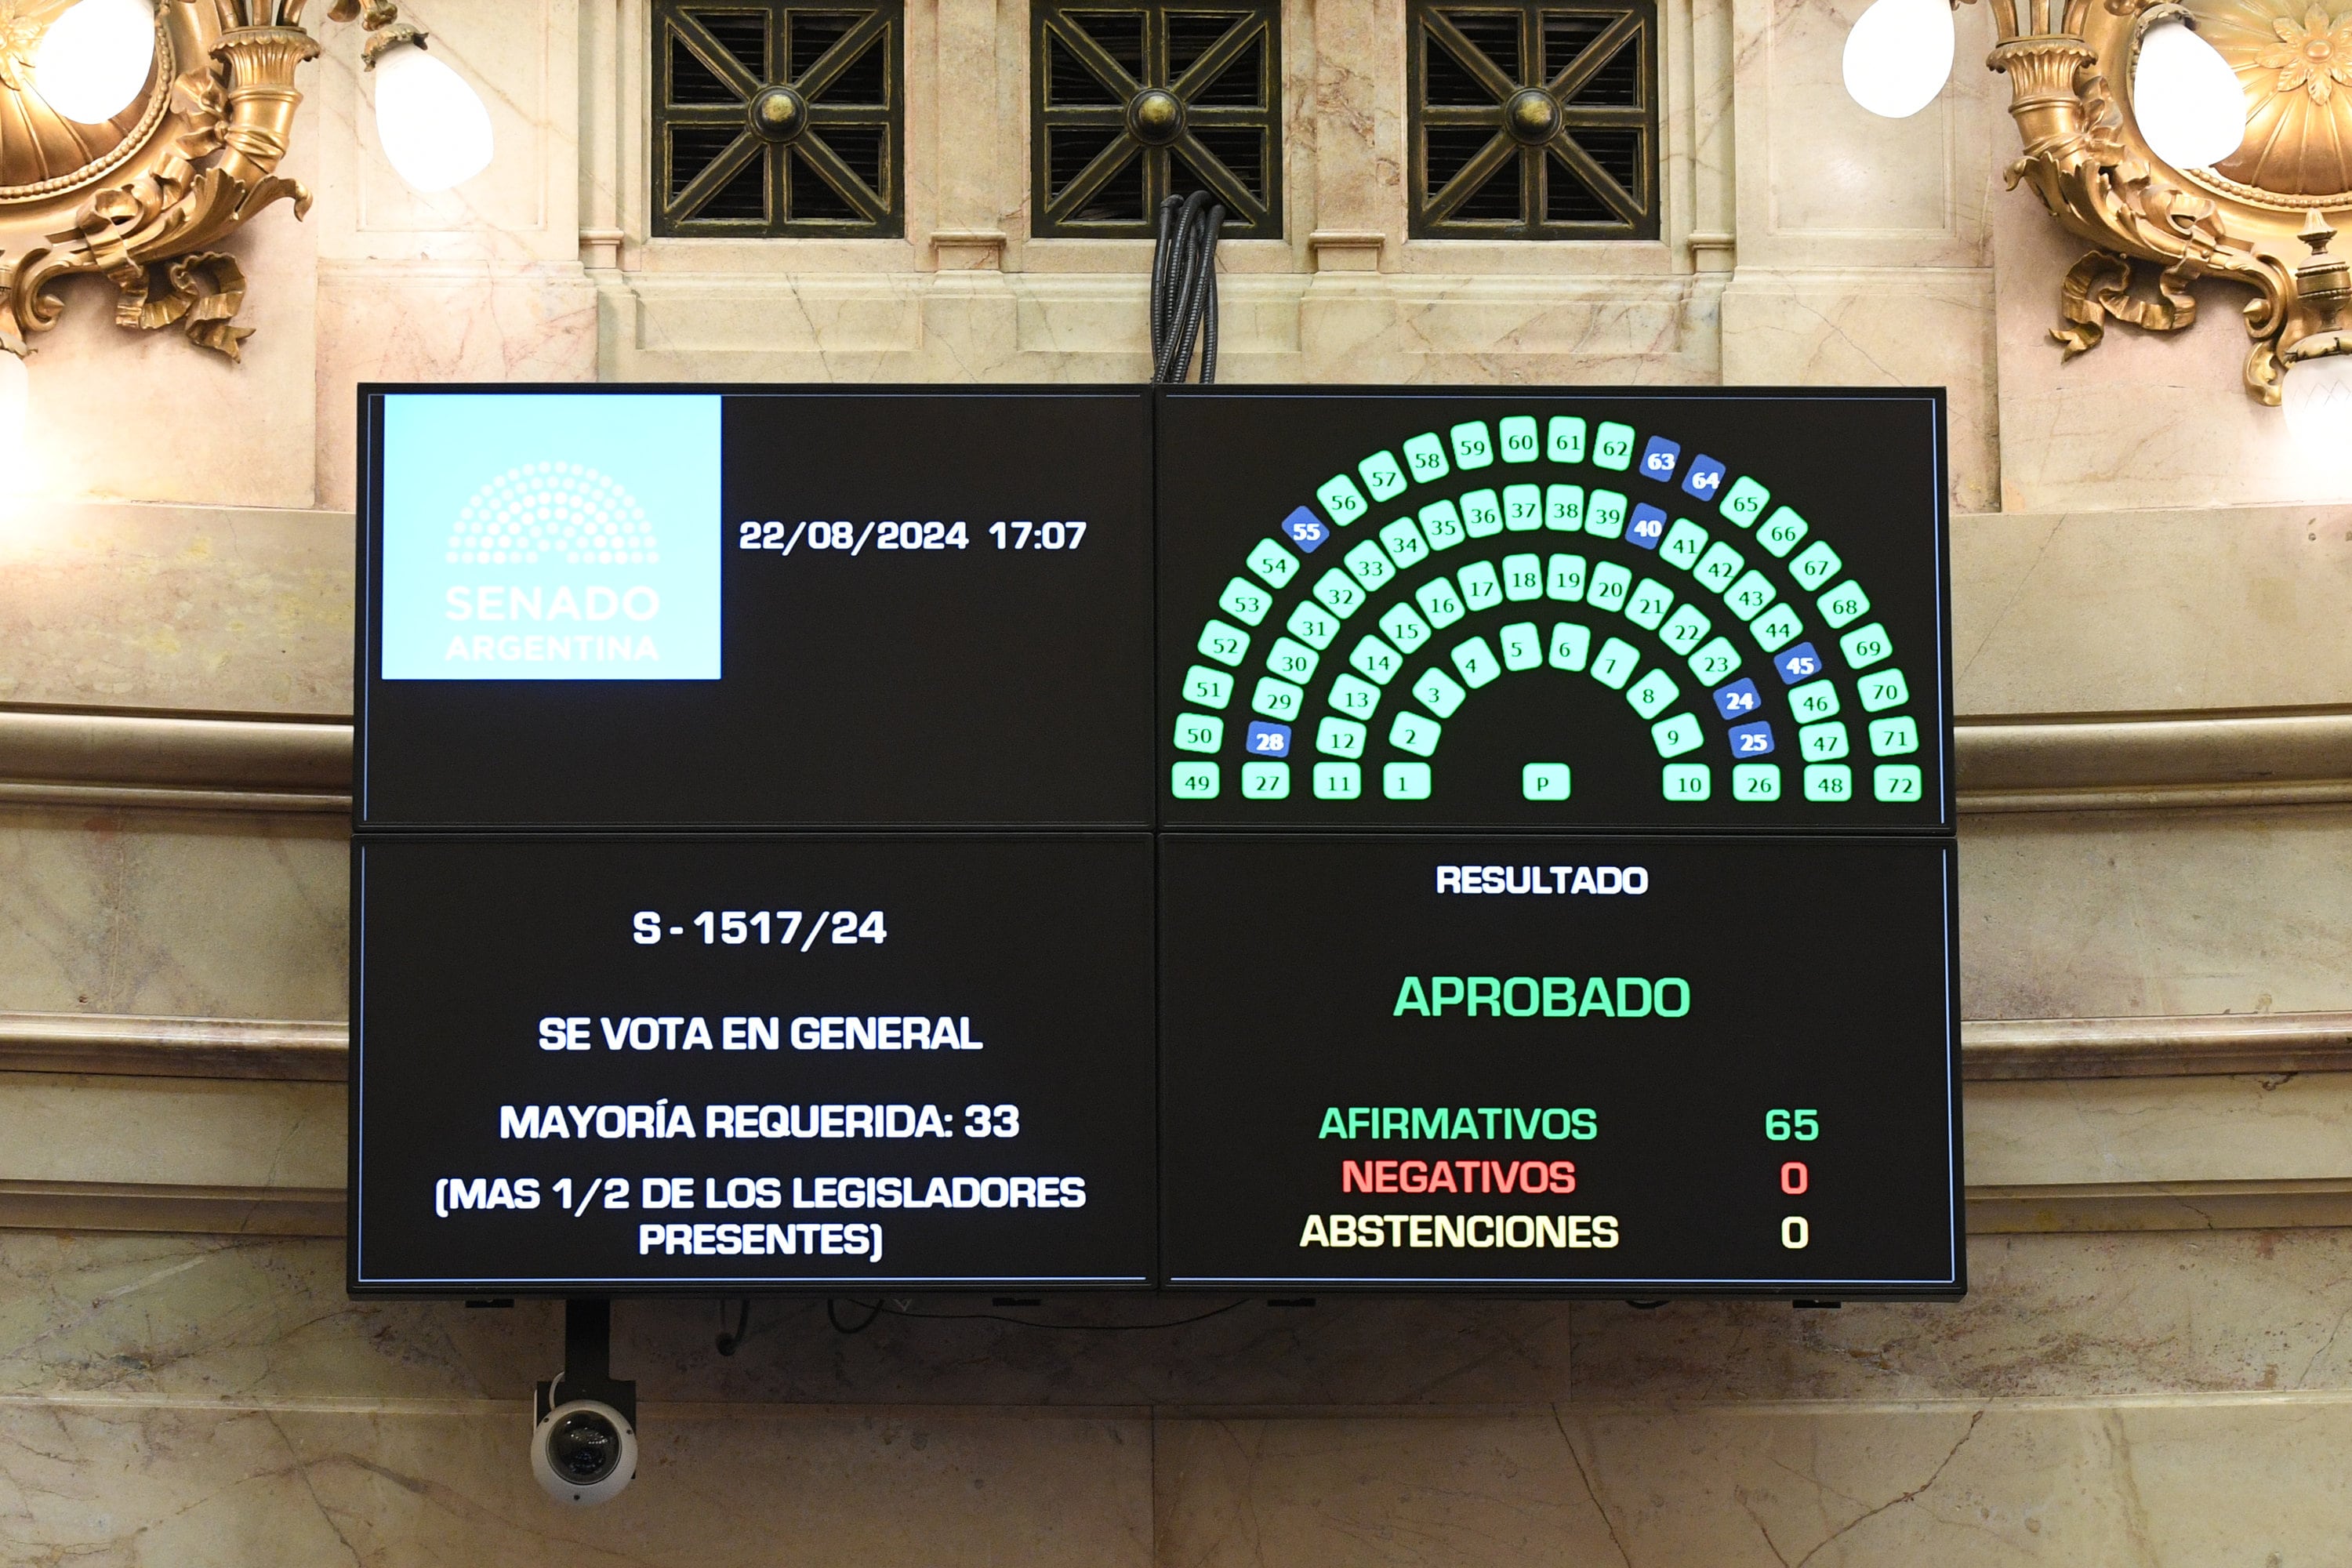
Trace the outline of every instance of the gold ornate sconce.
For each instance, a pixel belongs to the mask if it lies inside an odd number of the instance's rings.
[[[117,287],[117,323],[148,331],[178,324],[194,343],[236,360],[250,330],[235,324],[247,283],[235,259],[211,247],[277,202],[290,201],[299,218],[310,205],[310,193],[275,172],[287,153],[299,98],[295,70],[320,51],[301,21],[309,0],[163,0],[156,6],[153,58],[145,84],[127,108],[102,124],[70,121],[41,96],[36,63],[44,35],[74,0],[0,0],[0,353],[25,354],[24,335],[53,328],[65,308],[56,285],[74,274],[101,274]],[[399,18],[395,0],[334,0],[327,15],[337,22],[359,21],[371,35],[363,58],[370,70],[425,36]],[[478,127],[487,159],[488,120]]]
[[[2096,347],[2110,319],[2157,331],[2191,326],[2198,308],[2189,288],[2202,278],[2220,278],[2252,290],[2242,314],[2252,341],[2242,374],[2247,390],[2268,405],[2278,405],[2289,365],[2347,351],[2344,262],[2326,254],[2330,214],[2352,213],[2352,8],[2339,17],[2314,0],[2189,0],[2186,14],[2237,75],[2248,99],[2248,133],[2239,151],[2214,168],[2172,168],[2152,152],[2131,102],[2134,61],[2143,32],[2167,0],[1987,0],[2000,37],[1987,63],[2009,77],[2024,153],[2009,170],[2010,185],[2028,184],[2056,219],[2093,247],[2065,276],[2055,337],[2069,357]]]

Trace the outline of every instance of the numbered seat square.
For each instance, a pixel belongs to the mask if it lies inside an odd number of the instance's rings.
[[[1702,684],[1713,687],[1738,669],[1742,660],[1737,647],[1726,638],[1718,636],[1708,641],[1690,656],[1687,662],[1694,675]]]
[[[1545,579],[1542,561],[1538,555],[1529,552],[1507,555],[1501,562],[1501,574],[1505,597],[1513,602],[1533,601],[1544,597]]]
[[[1377,539],[1364,539],[1349,551],[1342,559],[1347,570],[1365,593],[1375,593],[1396,576],[1396,568],[1391,557]]]
[[[1871,720],[1867,726],[1870,747],[1874,755],[1883,757],[1910,754],[1918,751],[1919,740],[1916,721],[1905,715]]]
[[[1349,762],[1319,762],[1314,765],[1312,772],[1312,787],[1315,797],[1323,800],[1354,800],[1360,797],[1362,787],[1361,767],[1359,763]]]
[[[1223,719],[1215,715],[1187,712],[1178,715],[1173,731],[1173,745],[1180,751],[1199,753],[1213,753],[1222,748],[1224,731]]]
[[[1644,503],[1634,505],[1624,536],[1629,543],[1646,550],[1658,549],[1667,529],[1667,514],[1659,508]]]
[[[1570,484],[1554,484],[1546,487],[1544,521],[1547,530],[1576,532],[1584,527],[1586,494],[1582,487]]]
[[[1663,668],[1652,668],[1626,693],[1628,701],[1643,719],[1653,719],[1674,702],[1679,694],[1677,686]]]
[[[1384,450],[1374,454],[1359,464],[1358,470],[1374,500],[1383,501],[1391,500],[1408,487],[1408,481],[1402,467],[1393,454]]]
[[[1505,600],[1499,574],[1492,562],[1479,561],[1465,563],[1456,574],[1463,601],[1471,612],[1478,612],[1492,608]]]
[[[1377,710],[1381,699],[1381,692],[1379,687],[1354,675],[1343,674],[1335,680],[1329,694],[1330,705],[1343,715],[1359,720],[1366,719]]]
[[[1318,600],[1310,598],[1298,601],[1286,621],[1286,629],[1299,641],[1318,651],[1328,647],[1340,630],[1340,618]]]
[[[1415,521],[1411,518],[1400,518],[1383,526],[1377,534],[1381,543],[1400,572],[1409,570],[1429,556],[1430,549]]]
[[[1562,622],[1554,624],[1547,646],[1547,663],[1553,668],[1572,672],[1583,670],[1588,664],[1591,644],[1591,631],[1580,624]]]
[[[1778,801],[1781,795],[1781,770],[1777,764],[1759,763],[1735,763],[1732,773],[1732,799],[1745,803],[1766,803]]]
[[[1852,779],[1850,767],[1841,763],[1809,763],[1804,770],[1803,786],[1804,797],[1808,802],[1827,804],[1843,803],[1852,798]]]
[[[1512,531],[1528,531],[1541,529],[1544,524],[1544,510],[1541,487],[1532,484],[1520,484],[1506,487],[1502,493],[1506,527]]]
[[[1917,802],[1923,798],[1923,771],[1917,764],[1881,763],[1874,768],[1874,794],[1876,800],[1883,803],[1904,803]]]
[[[1453,426],[1449,433],[1454,458],[1457,468],[1467,470],[1486,468],[1495,460],[1495,453],[1486,425],[1482,421],[1467,421]]]
[[[1586,420],[1580,416],[1553,416],[1548,421],[1546,454],[1550,461],[1559,464],[1582,463],[1586,455],[1588,428]]]
[[[1614,612],[1622,610],[1630,595],[1633,578],[1630,569],[1615,562],[1602,561],[1596,565],[1587,589],[1586,603],[1599,609]]]
[[[1234,689],[1234,679],[1231,675],[1195,664],[1188,668],[1183,687],[1184,700],[1202,707],[1221,710],[1229,705]]]
[[[1706,616],[1692,605],[1685,605],[1675,611],[1659,629],[1660,639],[1676,654],[1686,657],[1706,639],[1711,625]]]
[[[1818,591],[1842,569],[1843,562],[1835,551],[1823,541],[1817,540],[1801,550],[1790,563],[1790,574],[1802,587],[1809,591]]]
[[[1280,762],[1255,761],[1244,763],[1242,771],[1242,795],[1246,800],[1286,800],[1290,793],[1290,769],[1287,763]]]
[[[1351,479],[1342,474],[1334,476],[1318,489],[1317,497],[1334,523],[1345,527],[1361,518],[1369,510],[1369,503]]]
[[[1466,697],[1466,689],[1458,682],[1440,669],[1433,668],[1423,672],[1412,688],[1412,695],[1439,718],[1448,718],[1457,710]]]
[[[1466,533],[1473,539],[1489,537],[1503,531],[1504,518],[1501,499],[1494,489],[1477,489],[1466,493],[1461,498],[1460,508]]]
[[[1702,727],[1695,715],[1684,713],[1652,724],[1652,735],[1658,752],[1664,758],[1677,757],[1696,750],[1704,743]]]
[[[1801,726],[1799,732],[1801,752],[1808,762],[1830,762],[1844,758],[1849,754],[1850,743],[1846,726],[1841,721],[1832,721],[1828,722]]]
[[[1858,584],[1850,579],[1819,596],[1817,605],[1824,619],[1832,629],[1843,629],[1868,612],[1871,606],[1871,600]]]
[[[1660,547],[1660,558],[1681,570],[1690,571],[1702,557],[1710,541],[1707,531],[1687,519],[1677,519],[1668,531]]]
[[[1612,689],[1623,690],[1632,679],[1639,664],[1639,653],[1632,645],[1613,637],[1604,642],[1591,667],[1593,678]]]
[[[1390,743],[1399,750],[1422,757],[1432,756],[1442,737],[1444,728],[1436,720],[1408,711],[1398,713],[1392,722],[1389,736]]]
[[[1357,581],[1353,574],[1339,567],[1334,567],[1318,579],[1311,589],[1314,597],[1344,621],[1367,602],[1367,592]]]
[[[1712,771],[1704,763],[1669,763],[1663,768],[1662,791],[1664,800],[1671,804],[1700,804],[1712,797]]]
[[[1797,613],[1784,601],[1768,610],[1749,623],[1750,635],[1767,653],[1775,651],[1800,637],[1802,631],[1802,622]]]
[[[1765,549],[1777,557],[1786,558],[1810,531],[1810,523],[1790,507],[1782,506],[1775,510],[1759,531],[1758,537]]]
[[[1776,749],[1772,727],[1769,721],[1760,721],[1734,726],[1727,732],[1734,757],[1743,759],[1760,757],[1769,754]]]
[[[1366,679],[1379,686],[1384,686],[1402,670],[1403,657],[1397,649],[1377,637],[1367,634],[1356,646],[1349,655],[1349,665]]]
[[[1907,682],[1900,669],[1888,668],[1871,672],[1857,679],[1859,701],[1865,711],[1877,712],[1900,706],[1909,700]]]
[[[1511,623],[1498,629],[1496,638],[1504,667],[1508,671],[1520,672],[1539,668],[1544,662],[1544,643],[1540,630],[1534,622]]]
[[[1355,759],[1363,756],[1368,736],[1367,725],[1337,716],[1326,716],[1319,721],[1317,735],[1317,752],[1325,756]]]
[[[1823,673],[1821,658],[1811,643],[1806,642],[1776,653],[1773,659],[1774,666],[1786,685],[1793,685],[1814,679]]]
[[[1644,477],[1662,483],[1671,483],[1680,458],[1681,448],[1679,444],[1663,437],[1654,436],[1646,443],[1642,455],[1639,470]]]
[[[1594,489],[1588,495],[1583,531],[1598,537],[1615,538],[1622,536],[1630,504],[1627,497],[1612,490]]]
[[[1751,527],[1761,515],[1769,500],[1770,491],[1751,478],[1743,477],[1733,483],[1718,504],[1718,511],[1737,526],[1743,528]]]
[[[1530,763],[1524,765],[1522,772],[1522,796],[1528,801],[1548,802],[1566,801],[1571,797],[1571,771],[1568,763]]]
[[[1329,539],[1332,530],[1308,508],[1300,505],[1286,516],[1279,526],[1281,533],[1302,553],[1312,553]]]
[[[1839,638],[1841,649],[1850,668],[1860,671],[1882,662],[1893,654],[1891,637],[1882,623],[1874,622],[1845,634]]]
[[[1255,713],[1278,721],[1287,721],[1297,718],[1302,708],[1305,693],[1300,686],[1272,677],[1262,677],[1254,690],[1252,708]]]
[[[1499,678],[1504,667],[1485,637],[1474,636],[1454,646],[1450,651],[1451,659],[1465,683],[1472,689],[1480,689]]]
[[[1716,689],[1711,695],[1722,717],[1728,721],[1741,720],[1758,712],[1761,706],[1760,695],[1752,679],[1743,679]]]
[[[1433,432],[1414,437],[1402,444],[1408,470],[1414,482],[1426,484],[1444,477],[1451,470],[1444,442]]]
[[[1582,554],[1555,553],[1549,557],[1546,569],[1546,597],[1557,602],[1580,602],[1583,599],[1589,577],[1589,561]]]
[[[1219,607],[1237,621],[1253,627],[1259,625],[1273,605],[1274,595],[1256,583],[1236,576],[1229,581],[1218,600]]]
[[[1250,633],[1220,620],[1213,619],[1207,623],[1195,648],[1202,656],[1231,667],[1237,667],[1246,655],[1250,645]]]
[[[1400,602],[1394,605],[1380,617],[1378,624],[1390,643],[1409,656],[1428,641],[1433,634],[1432,627],[1412,605]],[[1448,602],[1459,604],[1447,584],[1444,594]]]
[[[1433,551],[1444,551],[1463,543],[1467,537],[1459,513],[1451,500],[1441,500],[1422,507],[1417,514],[1423,535]]]
[[[1467,613],[1462,595],[1448,578],[1440,575],[1414,589],[1413,599],[1430,626],[1439,628],[1449,626]],[[1405,646],[1403,640],[1391,636],[1401,647]],[[1381,625],[1386,629],[1388,623],[1384,616]]]
[[[1175,763],[1171,771],[1171,795],[1179,800],[1200,800],[1215,798],[1220,789],[1220,766],[1215,762],[1185,762]]]
[[[1246,560],[1247,566],[1271,586],[1278,590],[1287,585],[1297,571],[1299,564],[1297,558],[1273,539],[1263,539],[1254,547]]]
[[[1498,425],[1500,457],[1506,463],[1526,463],[1535,461],[1541,454],[1541,446],[1537,421],[1531,416],[1518,416],[1503,418]]]
[[[1695,456],[1685,468],[1682,487],[1685,491],[1701,501],[1714,501],[1720,496],[1722,484],[1727,471],[1725,463],[1704,453]]]
[[[1303,685],[1311,680],[1319,663],[1319,655],[1316,650],[1288,637],[1279,637],[1268,651],[1266,668],[1277,677]]]
[[[1620,471],[1629,470],[1633,463],[1636,434],[1631,426],[1612,421],[1601,423],[1595,434],[1592,461],[1596,467]]]
[[[1287,724],[1254,720],[1247,727],[1244,744],[1245,751],[1254,757],[1287,757],[1291,749],[1292,727]]]
[[[1396,801],[1420,801],[1431,798],[1433,784],[1431,766],[1425,763],[1392,762],[1384,764],[1382,780],[1384,798]]]

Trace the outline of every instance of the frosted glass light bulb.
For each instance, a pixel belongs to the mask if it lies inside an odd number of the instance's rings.
[[[2282,407],[2290,431],[2299,446],[2311,454],[2337,460],[2352,450],[2352,353],[2337,353],[2294,363],[2289,366],[2282,390]]]
[[[92,125],[109,121],[131,105],[148,79],[156,54],[156,21],[151,0],[81,0],[53,21],[43,35],[33,62],[34,87],[41,99],[64,118]]]
[[[478,174],[491,161],[494,144],[491,122],[479,95],[459,74],[414,43],[398,45],[381,57],[373,69],[377,126],[384,153],[405,182],[422,193],[445,191]]]
[[[29,376],[25,359],[4,348],[0,348],[0,494],[20,488],[26,467],[26,430],[29,408]]]
[[[1844,83],[1851,97],[1867,111],[1890,119],[1909,118],[1932,103],[1950,78],[1956,45],[1955,26],[1948,0],[1875,0],[1850,30],[1843,51]]]
[[[2203,168],[2222,163],[2238,150],[2246,134],[2247,101],[2239,79],[2225,59],[2181,19],[2166,19],[2152,25],[2141,43],[2133,85],[2133,114],[2152,152],[2176,169]]]

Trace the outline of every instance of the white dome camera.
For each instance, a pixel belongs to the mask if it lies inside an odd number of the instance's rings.
[[[637,1443],[632,1422],[616,1408],[601,1401],[583,1398],[553,1406],[540,1419],[534,1431],[530,1448],[533,1473],[551,1496],[562,1502],[583,1506],[601,1504],[618,1495],[634,1479],[637,1467]]]

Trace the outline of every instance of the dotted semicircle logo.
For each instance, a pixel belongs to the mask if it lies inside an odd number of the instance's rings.
[[[545,461],[519,465],[482,485],[464,505],[453,523],[445,557],[446,563],[488,565],[659,563],[659,540],[636,497],[620,481],[588,464]]]

